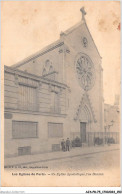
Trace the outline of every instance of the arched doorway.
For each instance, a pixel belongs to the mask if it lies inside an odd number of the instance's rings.
[[[91,114],[88,107],[86,106],[88,105],[84,105],[81,109],[79,117],[80,125],[80,136],[83,144],[84,143],[87,141],[87,132],[90,131],[90,126],[91,128],[90,124],[91,126]]]
[[[92,123],[97,122],[95,116],[93,108],[91,105],[91,102],[89,97],[87,93],[84,93],[82,97],[78,108],[76,112],[76,116],[74,118],[75,121],[79,122],[79,126],[80,130],[79,129],[80,133],[80,136],[82,140],[82,142],[86,142],[87,140],[87,133],[93,131],[94,124]]]

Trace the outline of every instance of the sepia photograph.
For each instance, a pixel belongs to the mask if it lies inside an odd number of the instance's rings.
[[[90,186],[95,187],[99,186],[116,187],[120,187],[120,90],[120,2],[118,1],[52,1],[5,1],[1,3],[1,39],[2,75],[1,79],[2,85],[2,144],[2,150],[1,177],[3,186],[39,186],[64,186],[75,187]]]

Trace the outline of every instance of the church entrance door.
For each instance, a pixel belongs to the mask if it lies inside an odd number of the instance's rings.
[[[82,143],[85,143],[86,141],[86,122],[80,122],[80,135]]]

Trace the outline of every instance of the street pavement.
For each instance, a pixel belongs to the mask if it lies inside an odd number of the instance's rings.
[[[69,163],[73,165],[74,165],[76,164],[74,163],[79,161],[76,166],[81,168],[81,164],[79,163],[84,163],[85,166],[85,162],[86,160],[87,162],[87,166],[90,160],[90,165],[93,159],[94,166],[95,164],[94,160],[96,161],[98,156],[100,162],[100,153],[102,154],[103,152],[102,161],[106,160],[110,160],[111,157],[111,161],[113,161],[115,157],[113,153],[113,151],[118,151],[119,153],[120,145],[109,145],[111,146],[105,145],[106,146],[88,147],[74,148],[69,151],[71,152],[61,152],[63,151],[58,152],[54,152],[32,155],[19,156],[11,158],[5,158],[5,168],[7,168],[11,166],[32,166],[30,167],[37,166],[35,167],[42,165],[40,166],[44,166],[41,164],[45,164],[44,167],[45,169],[49,165],[52,169],[53,165],[56,169],[56,165],[59,166],[59,165],[63,167],[63,169],[66,163],[66,166],[69,166]],[[47,166],[45,166],[47,162],[48,165]],[[94,157],[97,156],[96,158]],[[84,162],[82,162],[83,160]],[[61,162],[62,161],[64,162]]]
[[[32,164],[27,165],[23,165],[27,167],[25,168],[30,168],[39,167],[44,169],[45,168],[51,170],[65,170],[63,169],[72,170],[86,170],[91,169],[95,171],[100,170],[102,171],[102,169],[106,170],[110,169],[110,170],[115,168],[119,170],[120,166],[120,151],[118,150],[114,150],[112,151],[103,152],[97,153],[92,153],[86,156],[85,155],[81,156],[71,157],[63,159],[58,160],[54,160],[45,162],[40,162]]]

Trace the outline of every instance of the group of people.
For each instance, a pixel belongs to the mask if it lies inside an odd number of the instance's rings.
[[[70,151],[70,141],[68,137],[66,140],[66,142],[63,138],[61,142],[62,151],[66,152],[64,151]]]

